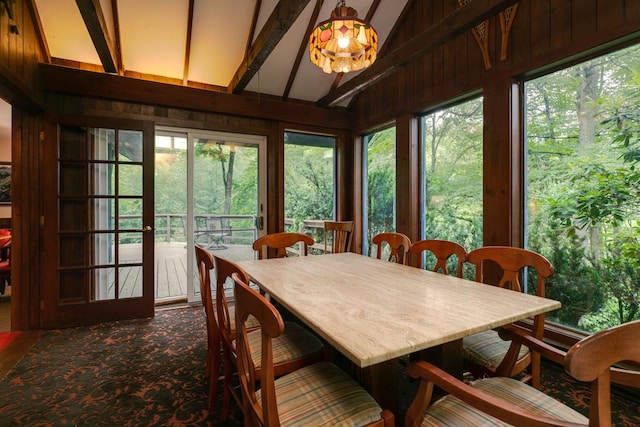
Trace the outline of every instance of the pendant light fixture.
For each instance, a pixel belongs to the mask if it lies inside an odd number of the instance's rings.
[[[327,73],[344,73],[362,70],[372,65],[376,58],[378,43],[378,37],[376,32],[370,24],[358,18],[358,12],[353,8],[347,7],[344,0],[338,0],[336,7],[332,12],[331,18],[320,23],[312,32],[310,36],[310,61]]]

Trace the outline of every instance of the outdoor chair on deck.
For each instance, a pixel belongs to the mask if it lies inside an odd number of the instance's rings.
[[[223,400],[221,415],[221,421],[227,421],[232,396],[241,409],[242,403],[241,395],[234,388],[233,376],[237,368],[235,305],[228,305],[224,287],[228,282],[233,290],[233,275],[237,276],[245,283],[249,284],[249,278],[244,270],[236,264],[226,259],[214,255],[214,271],[216,275],[216,312],[221,335],[224,353]],[[310,364],[323,360],[325,355],[323,343],[314,335],[295,322],[285,322],[285,328],[284,333],[274,340],[272,351],[273,372],[274,376],[280,376]],[[245,324],[248,339],[254,352],[252,353],[253,365],[257,372],[256,376],[260,376],[261,362],[260,350],[262,335],[258,323],[252,315]]]
[[[324,253],[335,253],[350,252],[351,248],[354,225],[354,221],[324,221]]]
[[[456,271],[457,277],[463,278],[463,266],[467,256],[466,249],[461,245],[453,241],[433,239],[427,239],[418,241],[412,244],[410,248],[410,252],[415,259],[412,260],[416,266],[421,266],[423,252],[427,251],[434,255],[436,259],[436,263],[431,271],[437,272],[440,271],[444,274],[448,275],[449,271],[447,266],[447,262],[451,256],[455,256],[457,260],[457,269]]]
[[[220,216],[208,216],[205,218],[206,230],[206,234],[207,238],[210,242],[208,246],[209,249],[226,249],[224,243],[225,239],[230,239],[232,232],[229,222],[229,220]]]
[[[507,327],[502,334],[514,341],[529,346],[531,352],[563,365],[566,371],[579,381],[591,382],[589,419],[540,391],[512,378],[500,377],[489,377],[467,384],[425,361],[411,362],[407,368],[408,375],[421,379],[418,391],[406,415],[406,426],[503,425],[525,426],[534,425],[562,426],[567,425],[611,426],[610,382],[640,388],[640,372],[623,370],[609,367],[621,362],[640,362],[640,348],[637,344],[637,339],[640,334],[640,321],[635,321],[605,330],[585,338],[572,346],[566,354],[554,347],[548,345],[516,327]],[[450,394],[432,403],[434,385]]]
[[[251,425],[275,427],[283,425],[317,426],[325,425],[380,426],[394,426],[394,417],[389,411],[383,411],[374,399],[350,377],[334,364],[327,362],[319,362],[294,371],[275,380],[277,374],[274,362],[276,342],[287,329],[278,310],[261,295],[249,287],[239,274],[234,274],[236,303],[237,347],[238,369],[245,421],[245,426]],[[261,335],[259,340],[252,339],[244,323],[250,316],[254,316],[262,327],[254,332]],[[256,354],[256,346],[261,343],[261,351]],[[261,365],[260,372],[256,371],[256,362]],[[259,381],[260,388],[255,387]]]
[[[411,241],[409,237],[399,232],[382,232],[373,237],[372,242],[373,244],[377,245],[376,256],[379,260],[383,258],[383,248],[385,244],[389,247],[390,251],[387,261],[392,261],[406,265],[408,265],[408,255],[411,245]]]
[[[530,374],[522,377],[523,381],[531,381],[531,385],[538,388],[540,373],[540,354],[531,354],[527,348],[501,339],[496,331],[490,330],[472,335],[463,339],[464,357],[468,367],[476,377],[484,375],[513,376],[522,372],[530,366]],[[555,272],[552,264],[543,256],[527,249],[505,246],[487,246],[471,250],[467,255],[467,262],[476,266],[476,282],[487,283],[488,272],[500,273],[495,285],[519,292],[523,292],[521,276],[525,274],[528,266],[535,269],[537,278],[536,283],[530,285],[535,287],[535,294],[540,297],[545,297],[545,281]],[[545,313],[534,316],[532,328],[532,334],[539,339],[543,339]],[[515,357],[516,363],[510,363]]]
[[[258,259],[264,259],[263,248],[277,249],[276,256],[279,258],[288,256],[287,250],[298,243],[299,249],[298,253],[302,256],[306,256],[308,253],[308,247],[313,246],[315,242],[313,238],[305,234],[294,232],[279,232],[265,235],[255,240],[252,246],[255,251],[258,251]]]

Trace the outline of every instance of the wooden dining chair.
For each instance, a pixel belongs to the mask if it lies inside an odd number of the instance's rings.
[[[283,425],[315,426],[324,425],[381,426],[394,426],[394,416],[388,411],[383,411],[374,399],[353,379],[331,362],[319,362],[294,371],[282,377],[276,379],[276,368],[274,362],[276,340],[286,332],[287,328],[276,308],[260,294],[249,287],[239,274],[234,274],[236,303],[237,347],[239,382],[241,387],[245,426],[260,426],[275,427]],[[253,340],[244,323],[250,316],[254,316],[260,324],[261,341]],[[257,372],[255,364],[260,363],[261,369]],[[254,349],[257,344],[261,345],[261,351]],[[260,388],[255,387],[259,381]]]
[[[384,232],[378,234],[373,237],[372,242],[373,244],[377,245],[376,256],[379,260],[383,258],[384,247],[387,246],[390,250],[389,256],[387,258],[388,261],[392,261],[406,265],[408,265],[408,255],[411,245],[411,241],[409,237],[404,234],[397,232]]]
[[[215,404],[220,372],[222,349],[222,339],[220,329],[217,321],[211,289],[211,271],[214,267],[214,263],[212,255],[200,245],[195,244],[196,263],[199,280],[201,299],[205,314],[207,334],[207,349],[205,371],[205,376],[209,381],[208,405],[210,412]]]
[[[611,367],[620,362],[640,362],[640,347],[637,342],[640,332],[640,320],[608,329],[587,337],[572,346],[566,354],[530,335],[528,331],[520,332],[515,329],[507,329],[505,337],[529,347],[532,352],[563,365],[566,371],[579,381],[591,382],[590,406],[588,419],[581,414],[538,390],[512,378],[504,377],[489,377],[467,384],[425,361],[415,361],[408,364],[407,371],[412,378],[421,378],[417,393],[406,414],[406,426],[499,425],[530,426],[534,425],[545,426],[611,426],[611,411],[610,392],[611,382],[633,387],[640,388],[640,372],[622,370]],[[434,385],[445,391],[447,395],[432,403]]]
[[[223,401],[221,413],[221,421],[227,421],[232,397],[241,409],[242,403],[240,394],[236,391],[233,379],[237,369],[236,332],[235,305],[228,304],[224,289],[226,282],[234,287],[233,274],[249,285],[249,278],[246,272],[235,263],[224,258],[213,255],[216,278],[216,306],[216,310],[224,352]],[[318,362],[325,359],[324,346],[321,340],[300,325],[294,322],[287,321],[284,333],[275,339],[273,343],[272,353],[273,371],[275,376],[280,376],[310,364]],[[245,323],[248,338],[253,350],[254,367],[259,374],[261,368],[260,347],[262,335],[258,328],[260,326],[255,317],[250,316]]]
[[[463,268],[467,255],[466,249],[461,245],[453,241],[434,239],[425,239],[413,243],[410,248],[413,264],[419,267],[422,267],[422,255],[426,250],[436,258],[436,262],[431,270],[435,272],[441,272],[447,275],[449,274],[447,263],[452,256],[456,257],[457,263],[456,276],[462,278],[463,276]]]
[[[315,242],[312,237],[302,233],[292,232],[280,232],[265,235],[255,240],[252,246],[254,250],[258,252],[258,258],[263,259],[264,257],[263,248],[267,248],[276,249],[276,257],[288,257],[287,249],[299,243],[299,254],[305,256],[308,254],[308,247],[313,246]]]
[[[463,338],[464,357],[468,367],[477,376],[486,375],[513,376],[520,373],[529,368],[529,374],[522,377],[522,381],[530,381],[534,387],[539,388],[540,366],[540,355],[532,355],[527,348],[501,339],[495,329],[483,332]],[[503,246],[487,246],[471,250],[467,255],[467,262],[474,265],[476,270],[475,278],[477,282],[488,283],[489,272],[493,272],[496,279],[491,284],[519,292],[523,291],[521,278],[527,267],[535,268],[536,273],[535,294],[540,297],[545,297],[545,288],[546,280],[554,273],[554,269],[550,261],[543,256],[530,250],[515,247]],[[532,335],[541,340],[544,333],[545,313],[533,317]],[[511,359],[515,359],[516,363],[509,369]]]
[[[354,221],[324,221],[324,227],[325,231],[324,236],[324,253],[336,253],[351,252],[352,238],[354,227]]]

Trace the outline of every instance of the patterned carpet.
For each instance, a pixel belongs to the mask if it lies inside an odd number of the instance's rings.
[[[207,408],[207,384],[204,378],[205,342],[205,326],[202,307],[158,311],[156,318],[97,325],[92,327],[47,331],[7,376],[0,383],[0,426],[26,425],[33,426],[201,426],[220,425],[217,411],[209,415]],[[588,407],[589,392],[587,387],[575,384],[560,369],[553,366],[544,366],[543,384],[547,392],[581,410]],[[617,396],[613,404],[615,426],[640,426],[640,406],[638,402]],[[227,426],[242,426],[240,412],[236,410]],[[408,400],[414,396],[411,390],[417,382],[407,383],[403,395]]]

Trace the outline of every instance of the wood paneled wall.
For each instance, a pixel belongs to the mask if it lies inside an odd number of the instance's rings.
[[[366,133],[385,123],[395,123],[398,153],[397,206],[398,229],[414,239],[419,239],[416,196],[420,174],[406,153],[418,154],[411,147],[420,141],[411,140],[416,133],[409,118],[472,94],[483,94],[484,125],[483,218],[484,245],[523,245],[523,139],[519,104],[522,83],[525,78],[542,74],[560,66],[640,40],[640,1],[630,0],[520,0],[512,27],[506,60],[500,61],[501,39],[500,21],[496,15],[488,21],[488,50],[491,68],[485,69],[482,53],[470,31],[415,61],[358,95],[351,106],[358,116],[355,133]],[[457,0],[441,0],[421,1],[415,0],[398,32],[385,49],[389,53],[458,8]]]
[[[31,110],[41,109],[42,103],[41,88],[39,78],[39,62],[44,57],[42,47],[36,31],[30,3],[25,1],[11,1],[14,19],[10,20],[2,5],[0,16],[0,96],[15,106],[21,106]],[[11,27],[17,28],[17,34]]]
[[[472,34],[468,32],[415,61],[358,95],[351,106],[358,116],[356,130],[361,131],[373,128],[403,115],[423,111],[470,92],[480,90],[495,80],[507,80],[526,75],[560,61],[564,61],[604,45],[640,37],[640,2],[633,0],[521,0],[513,23],[508,46],[508,55],[506,61],[500,61],[501,35],[500,24],[497,16],[489,20],[489,56],[493,68],[485,71],[481,52]],[[456,0],[416,1],[396,35],[384,48],[386,52],[390,52],[453,12],[458,6]]]

